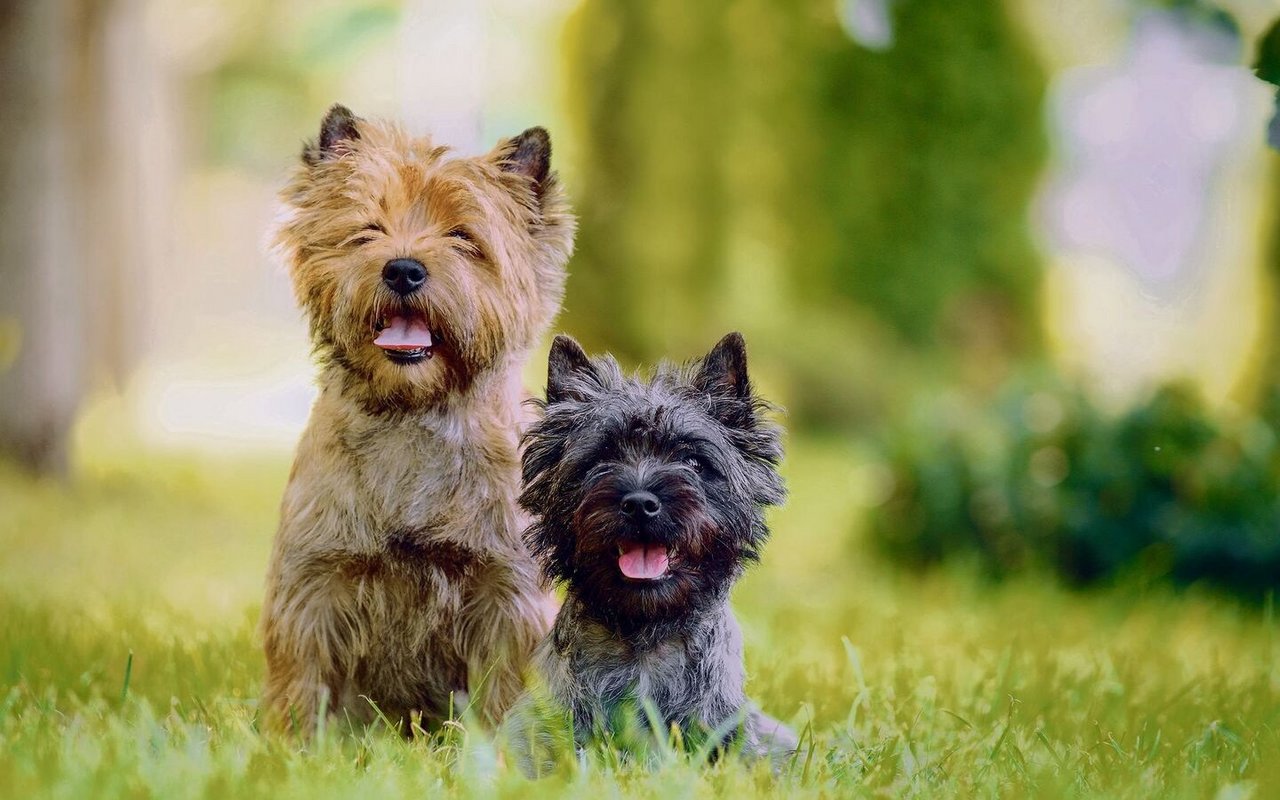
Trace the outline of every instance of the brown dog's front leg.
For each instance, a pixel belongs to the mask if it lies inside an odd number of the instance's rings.
[[[310,570],[296,570],[275,577],[268,590],[267,606],[263,613],[262,630],[267,663],[267,674],[263,697],[264,715],[269,725],[281,730],[292,730],[304,736],[312,734],[322,713],[335,714],[353,669],[354,646],[358,637],[357,614],[353,593],[345,581],[332,573],[316,575]]]
[[[550,628],[547,610],[550,595],[540,587],[532,564],[516,563],[491,564],[471,597],[459,634],[462,652],[468,666],[468,685],[472,701],[489,724],[496,726],[524,690],[526,674],[534,649]]]

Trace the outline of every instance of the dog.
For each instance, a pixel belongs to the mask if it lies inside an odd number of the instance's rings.
[[[647,710],[664,731],[676,724],[685,740],[709,743],[711,753],[735,744],[750,756],[782,756],[796,749],[796,735],[747,703],[740,629],[729,606],[729,591],[746,566],[757,561],[768,534],[763,509],[783,502],[786,489],[776,469],[783,455],[778,428],[765,419],[770,407],[754,393],[748,375],[744,339],[731,332],[700,361],[686,367],[660,366],[648,381],[625,377],[611,357],[590,359],[572,337],[557,336],[550,353],[544,416],[526,432],[520,505],[534,518],[524,537],[549,577],[565,585],[566,597],[550,634],[533,657],[544,695],[527,694],[503,730],[525,771],[536,772],[553,756],[554,738],[538,730],[546,706],[567,712],[578,749],[594,737],[621,741],[627,708]]]
[[[268,574],[261,629],[267,668],[262,706],[274,723],[308,733],[325,714],[363,725],[382,716],[407,728],[416,713],[427,724],[439,723],[465,703],[495,724],[523,687],[523,671],[553,616],[548,587],[521,539],[519,444],[523,424],[521,368],[559,308],[576,224],[550,165],[550,139],[543,128],[531,128],[482,156],[462,158],[389,122],[361,119],[337,104],[325,115],[318,138],[304,145],[302,161],[283,190],[276,240],[307,321],[319,364],[319,392],[288,479]]]

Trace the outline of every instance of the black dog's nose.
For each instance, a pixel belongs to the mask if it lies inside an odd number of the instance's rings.
[[[383,281],[391,290],[401,295],[408,295],[420,288],[427,278],[427,272],[422,263],[414,259],[398,258],[387,262],[382,271]]]
[[[654,517],[661,511],[661,504],[659,500],[653,493],[646,491],[635,491],[624,496],[620,505],[621,510],[624,515],[634,520],[641,520]]]

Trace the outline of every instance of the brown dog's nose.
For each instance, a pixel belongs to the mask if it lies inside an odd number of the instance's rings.
[[[383,281],[391,290],[402,296],[411,294],[423,285],[427,277],[427,272],[422,263],[414,259],[398,258],[387,262],[382,272]]]

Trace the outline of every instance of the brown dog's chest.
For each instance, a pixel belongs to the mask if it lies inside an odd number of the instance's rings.
[[[340,571],[345,579],[356,585],[359,595],[379,595],[375,603],[394,603],[412,608],[455,605],[450,596],[465,594],[480,577],[492,559],[490,555],[429,531],[399,531],[384,534],[385,545],[379,553],[350,553]]]
[[[515,497],[520,483],[515,432],[494,426],[428,426],[409,420],[393,425],[347,432],[342,441],[355,496],[352,510],[390,555],[414,559],[430,554],[432,540],[444,537],[464,544],[468,550],[504,549],[518,540]]]
[[[386,551],[372,556],[352,556],[344,572],[353,587],[366,635],[357,655],[357,666],[352,687],[358,693],[379,695],[384,703],[443,714],[447,709],[421,708],[425,698],[441,698],[465,688],[467,675],[465,655],[458,646],[459,624],[465,617],[467,606],[474,601],[487,568],[488,557],[445,539],[429,539],[419,533],[402,531],[390,534]]]

